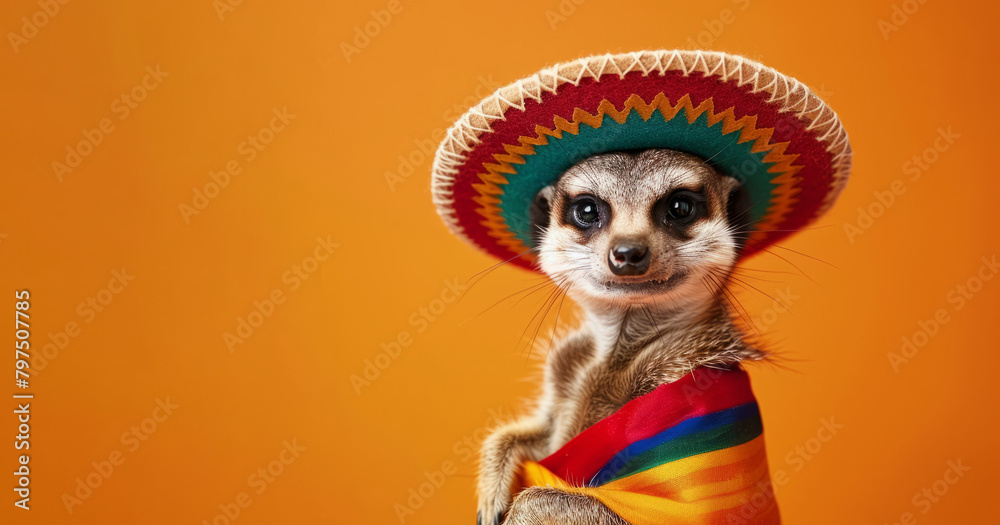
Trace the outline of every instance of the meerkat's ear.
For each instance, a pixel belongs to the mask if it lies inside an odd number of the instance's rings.
[[[549,227],[552,198],[555,193],[555,186],[547,186],[538,192],[533,200],[528,213],[531,224],[531,229],[532,239],[537,246],[545,229]]]
[[[748,238],[752,225],[750,214],[751,208],[751,203],[749,195],[744,185],[734,178],[730,177],[726,177],[729,186],[727,204],[727,216],[730,227],[733,232],[738,251],[742,250]]]

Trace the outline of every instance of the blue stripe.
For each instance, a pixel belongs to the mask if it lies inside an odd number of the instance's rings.
[[[654,448],[674,440],[698,433],[706,432],[750,418],[759,419],[759,410],[756,402],[751,402],[742,405],[685,420],[649,438],[634,442],[617,454],[602,467],[586,486],[598,486],[616,478],[618,472],[629,466],[630,461],[642,454]]]

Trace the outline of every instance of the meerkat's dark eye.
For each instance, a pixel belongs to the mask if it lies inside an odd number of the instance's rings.
[[[705,207],[705,198],[701,194],[686,190],[680,190],[670,195],[666,200],[664,206],[664,219],[669,222],[687,223],[696,219],[703,214]]]
[[[675,219],[683,219],[688,217],[694,213],[695,204],[690,197],[679,195],[671,198],[668,202],[668,214]]]
[[[595,226],[600,222],[601,215],[598,203],[592,198],[588,197],[584,197],[571,204],[569,214],[572,221],[577,227],[585,229]]]

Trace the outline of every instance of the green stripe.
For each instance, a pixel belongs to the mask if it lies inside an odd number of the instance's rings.
[[[606,152],[634,149],[669,148],[698,156],[720,171],[745,181],[753,207],[750,216],[755,222],[765,215],[775,185],[770,182],[773,175],[766,172],[774,164],[764,162],[765,152],[751,153],[753,140],[738,144],[739,130],[722,134],[722,120],[713,126],[708,125],[706,112],[699,116],[693,124],[688,123],[683,108],[671,120],[665,120],[658,108],[646,122],[634,109],[623,124],[619,124],[611,117],[605,114],[601,126],[596,129],[581,123],[577,136],[564,131],[561,140],[550,136],[548,144],[535,147],[535,154],[524,156],[525,163],[512,165],[517,174],[507,176],[515,184],[501,185],[500,212],[513,233],[528,246],[532,246],[528,210],[534,197],[540,190],[556,181],[566,170],[584,158]]]
[[[614,478],[603,481],[605,483],[626,477],[670,462],[704,453],[730,448],[750,441],[762,434],[762,423],[759,417],[749,417],[730,424],[701,432],[689,434],[683,437],[662,444],[632,458],[616,473]]]

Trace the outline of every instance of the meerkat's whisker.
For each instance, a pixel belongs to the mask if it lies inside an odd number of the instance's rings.
[[[508,264],[521,257],[533,252],[537,252],[538,248],[532,248],[507,259],[499,262],[471,276],[466,280],[469,284],[465,292],[459,297],[459,301],[473,288],[495,270]]]
[[[775,257],[783,261],[796,270],[800,274],[815,284],[819,285],[819,282],[814,279],[806,273],[799,267],[786,258],[768,249],[763,249],[762,251]]]
[[[547,279],[545,279],[541,282],[530,286],[506,296],[494,303],[486,309],[467,320],[459,323],[459,327],[466,322],[476,319],[506,301],[512,298],[531,290],[547,286],[552,283]]]
[[[560,296],[564,295],[565,292],[558,285],[550,296],[543,305],[544,312],[538,322],[531,338],[528,344],[527,351],[528,349],[528,358],[530,359],[534,343],[540,329],[548,315],[548,313]]]
[[[541,286],[534,289],[530,292],[524,295],[516,301],[509,307],[507,311],[511,311],[520,304],[524,300],[540,291],[547,289],[547,286],[551,286],[558,289],[558,285],[554,282],[550,281],[542,284],[546,286]]]
[[[743,273],[738,269],[733,269],[731,273],[734,275],[739,276],[745,279],[752,279],[756,281],[770,283],[780,283],[784,281],[772,279],[765,279],[761,277],[756,276]]]
[[[760,333],[749,314],[738,299],[729,291],[724,282],[719,281],[713,274],[707,274],[707,277],[716,284],[730,305],[734,307],[742,320],[756,333]]]
[[[825,260],[794,250],[778,244],[774,242],[771,246],[785,250],[807,258],[812,259],[819,262],[827,265],[838,270],[842,270],[839,267]]]
[[[782,303],[772,296],[752,285],[743,281],[731,273],[728,277],[729,281],[733,282],[746,290],[758,293],[770,299],[780,306],[787,312],[791,314],[791,312],[786,305]]]

